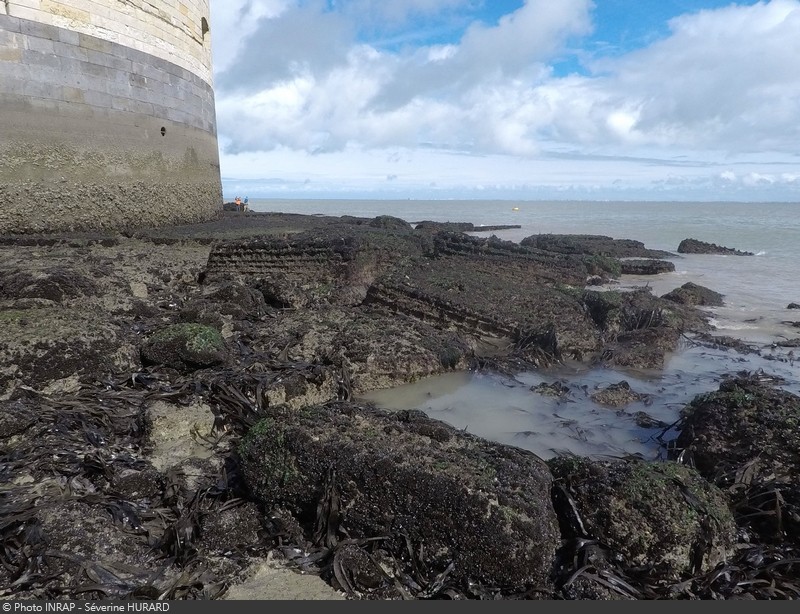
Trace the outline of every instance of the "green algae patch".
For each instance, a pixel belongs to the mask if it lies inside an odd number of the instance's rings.
[[[190,371],[223,363],[226,356],[226,345],[221,333],[216,329],[208,325],[196,323],[181,323],[168,326],[154,333],[142,347],[141,352],[142,359],[145,364],[159,364],[177,369],[181,371]]]
[[[389,412],[350,402],[336,402],[297,411],[281,406],[267,408],[263,419],[248,432],[239,447],[243,477],[251,493],[265,510],[287,509],[314,531],[326,527],[320,538],[329,546],[343,539],[376,539],[399,560],[405,560],[410,547],[419,552],[419,563],[435,575],[447,571],[454,582],[470,581],[493,587],[512,587],[516,592],[548,585],[554,556],[559,544],[558,524],[549,497],[552,478],[543,460],[531,453],[511,446],[495,445],[412,410]]]
[[[42,391],[55,383],[89,373],[104,373],[130,370],[137,367],[138,361],[135,348],[125,341],[118,328],[107,322],[94,310],[65,309],[48,301],[46,306],[33,302],[29,308],[16,308],[0,309],[0,397],[6,396],[19,386],[26,386]]]
[[[673,462],[605,461],[571,458],[556,458],[548,462],[558,485],[566,490],[575,502],[587,533],[621,555],[632,565],[649,567],[668,577],[677,578],[682,574],[708,571],[731,554],[736,532],[733,516],[724,493],[692,469]]]

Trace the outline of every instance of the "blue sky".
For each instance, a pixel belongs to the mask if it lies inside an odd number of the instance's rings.
[[[218,130],[224,193],[277,198],[450,198],[800,201],[800,0],[729,2],[712,0],[352,0],[210,0]]]

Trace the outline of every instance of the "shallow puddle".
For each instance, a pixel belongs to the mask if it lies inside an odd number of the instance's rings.
[[[374,391],[360,398],[387,409],[421,409],[429,416],[484,438],[530,450],[545,459],[566,453],[598,458],[638,455],[649,460],[666,456],[666,443],[678,434],[670,427],[680,418],[680,410],[698,394],[716,390],[721,380],[740,371],[759,371],[788,380],[783,388],[800,395],[800,362],[769,360],[756,355],[742,355],[731,350],[688,345],[670,358],[663,370],[642,372],[568,364],[549,369],[522,373],[513,378],[482,372],[451,373],[388,390]],[[591,399],[594,393],[620,381],[626,381],[632,390],[648,397],[618,409],[602,405]],[[561,385],[544,394],[533,388],[544,383]],[[644,417],[640,412],[651,420],[650,426],[640,426]]]

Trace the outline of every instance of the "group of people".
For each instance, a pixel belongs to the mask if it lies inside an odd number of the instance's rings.
[[[248,198],[246,195],[243,201],[239,196],[235,196],[234,202],[237,207],[238,211],[248,211]]]

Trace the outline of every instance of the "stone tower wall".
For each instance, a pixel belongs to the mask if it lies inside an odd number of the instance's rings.
[[[0,229],[0,233],[28,233],[80,230],[118,229],[204,221],[221,215],[222,200],[211,66],[211,33],[209,29],[209,0],[0,0]]]

